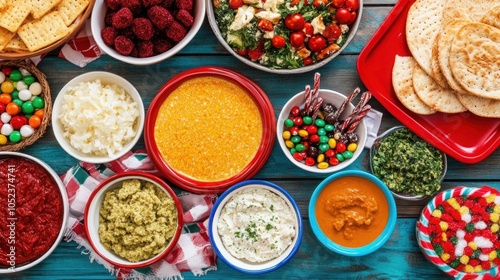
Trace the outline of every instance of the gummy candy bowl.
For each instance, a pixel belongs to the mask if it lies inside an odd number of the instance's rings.
[[[3,60],[0,63],[1,70],[0,75],[3,81],[1,83],[2,94],[0,96],[0,110],[2,123],[0,151],[17,151],[27,146],[31,145],[45,133],[47,126],[50,122],[52,110],[52,105],[50,88],[47,80],[44,74],[34,65],[23,60]]]
[[[156,5],[152,7],[139,7],[143,12],[134,19],[131,11],[127,7],[128,13],[122,11],[123,7],[111,7],[106,6],[107,1],[97,1],[94,6],[91,18],[91,27],[93,36],[100,49],[112,57],[123,62],[136,65],[148,65],[157,63],[173,56],[183,49],[196,35],[204,21],[206,5],[205,0],[186,0],[184,1],[171,1],[172,5],[163,7],[167,4]],[[111,15],[121,13],[121,20],[127,19],[129,26],[125,28],[114,28]],[[109,32],[104,28],[111,28],[115,31]],[[107,23],[110,17],[112,23]],[[132,36],[128,31],[134,31]]]
[[[416,226],[416,238],[422,252],[428,260],[449,275],[459,279],[498,279],[500,259],[498,255],[500,244],[498,237],[500,202],[500,192],[488,186],[477,188],[460,186],[452,189],[445,190],[435,196],[426,206],[423,210]]]

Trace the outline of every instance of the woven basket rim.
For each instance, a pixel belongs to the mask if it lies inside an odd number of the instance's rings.
[[[23,68],[30,72],[35,77],[42,87],[42,93],[39,95],[43,97],[45,104],[44,111],[44,115],[41,123],[39,127],[35,129],[35,131],[33,135],[27,138],[22,139],[19,143],[8,143],[4,145],[0,145],[0,151],[17,151],[32,144],[37,140],[42,137],[46,130],[50,122],[52,110],[52,104],[50,88],[49,84],[44,73],[39,70],[34,64],[28,61],[24,60],[5,60],[0,62],[0,67],[9,66],[13,66],[19,68]]]

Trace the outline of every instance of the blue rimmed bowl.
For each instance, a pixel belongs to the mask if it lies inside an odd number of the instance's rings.
[[[303,228],[301,215],[297,204],[291,196],[282,188],[270,182],[259,180],[248,180],[239,183],[233,186],[223,193],[217,200],[212,209],[209,220],[208,232],[211,244],[218,257],[226,264],[237,271],[249,274],[261,274],[273,271],[281,267],[291,260],[299,248],[302,240]],[[287,204],[294,215],[290,225],[294,227],[295,231],[291,242],[279,256],[269,260],[260,262],[250,261],[244,258],[238,258],[234,256],[228,251],[223,242],[218,227],[219,223],[222,222],[221,213],[228,203],[237,195],[244,191],[251,189],[267,190],[276,195]],[[261,242],[260,236],[256,242]]]
[[[373,175],[364,171],[352,170],[338,172],[332,175],[323,180],[314,191],[311,197],[308,208],[309,220],[314,234],[320,242],[328,249],[336,253],[347,256],[363,256],[372,253],[382,247],[390,237],[395,227],[397,216],[397,210],[395,200],[392,194],[386,185],[379,179]],[[323,190],[333,182],[344,177],[358,177],[366,179],[375,184],[382,192],[387,203],[388,217],[385,226],[380,234],[372,241],[365,245],[357,247],[349,247],[343,246],[335,242],[326,235],[321,228],[318,222],[316,208],[318,203],[318,199]]]

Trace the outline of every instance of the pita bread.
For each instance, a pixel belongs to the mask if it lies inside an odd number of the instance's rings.
[[[459,29],[464,25],[471,22],[463,19],[455,19],[445,24],[442,29],[440,35],[437,48],[438,54],[438,62],[441,72],[447,83],[452,89],[458,92],[464,92],[464,91],[460,84],[454,79],[449,63],[449,56],[451,43]]]
[[[431,75],[434,80],[440,87],[445,88],[449,88],[449,86],[439,66],[438,53],[438,43],[440,39],[441,35],[442,34],[438,34],[432,47],[431,62]]]
[[[412,77],[413,71],[417,61],[412,57],[404,57],[396,55],[394,64],[392,72],[392,81],[393,87],[397,97],[404,106],[411,111],[418,114],[426,115],[435,113],[435,110],[432,109],[423,102],[422,102],[415,92],[413,86],[413,81]]]
[[[442,16],[446,0],[418,0],[413,3],[408,12],[406,24],[406,39],[410,52],[417,62],[427,74],[432,75],[431,68],[431,64],[432,46],[437,35],[441,27]]]
[[[461,103],[472,113],[479,116],[491,118],[500,118],[500,100],[489,99],[480,97],[466,93],[457,93],[457,96]]]
[[[454,78],[466,91],[480,97],[496,99],[500,99],[500,29],[481,23],[467,23],[459,30],[451,44],[449,61],[451,70]]]
[[[420,99],[428,106],[434,110],[445,113],[457,113],[466,111],[467,109],[464,107],[456,96],[455,91],[449,89],[445,89],[441,87],[435,82],[433,78],[426,74],[418,64],[416,64],[412,75],[413,81],[413,85],[415,92]]]

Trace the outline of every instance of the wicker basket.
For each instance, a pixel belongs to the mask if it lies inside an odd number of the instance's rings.
[[[4,145],[0,145],[0,151],[17,151],[23,148],[32,144],[44,134],[49,123],[51,119],[52,105],[50,88],[46,78],[44,74],[30,62],[22,60],[6,60],[4,61],[0,61],[0,68],[7,66],[19,68],[23,68],[29,71],[32,75],[36,77],[37,81],[41,84],[42,88],[42,92],[40,95],[43,99],[45,103],[44,111],[44,115],[41,124],[35,131],[33,135],[27,138],[22,139],[19,143],[8,143]]]

